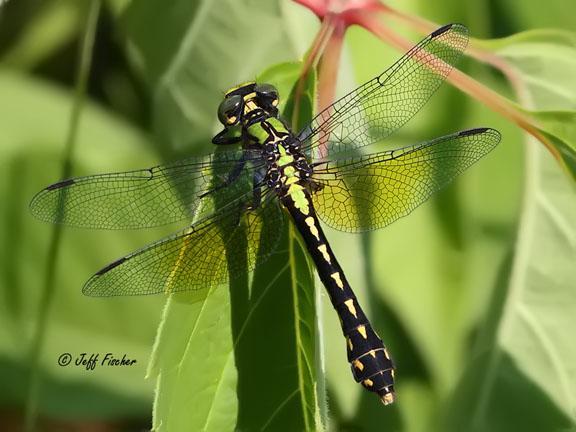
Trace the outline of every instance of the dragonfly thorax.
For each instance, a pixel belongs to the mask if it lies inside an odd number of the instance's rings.
[[[291,193],[296,189],[306,189],[309,181],[312,171],[308,161],[300,149],[301,145],[297,138],[287,129],[279,119],[271,118],[252,126],[248,131],[258,136],[258,141],[262,146],[263,157],[267,162],[267,171],[266,178],[267,186],[277,192],[281,197]]]

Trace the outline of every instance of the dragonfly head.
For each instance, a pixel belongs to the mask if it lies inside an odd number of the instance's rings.
[[[220,121],[226,128],[240,124],[247,127],[255,122],[268,117],[275,117],[279,114],[277,108],[279,101],[278,92],[274,86],[264,83],[260,84],[253,82],[249,82],[228,90],[218,109],[218,117]]]

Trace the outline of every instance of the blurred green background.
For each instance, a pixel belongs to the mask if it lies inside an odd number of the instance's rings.
[[[351,379],[337,317],[323,293],[317,311],[322,318],[317,377],[326,377],[326,398],[321,391],[325,379],[318,378],[318,416],[327,416],[330,430],[355,431],[576,431],[576,348],[571,336],[576,327],[576,201],[573,186],[538,143],[528,141],[518,128],[446,84],[416,118],[390,141],[390,146],[400,146],[474,126],[490,126],[502,131],[503,141],[495,151],[417,211],[384,230],[361,236],[326,230],[353,288],[397,362],[399,403],[387,409]],[[157,1],[104,1],[99,18],[87,92],[73,158],[73,175],[130,170],[213,150],[209,140],[218,130],[216,108],[226,88],[253,78],[277,62],[301,60],[320,25],[308,10],[287,0]],[[35,192],[59,179],[73,98],[79,45],[85,28],[89,2],[74,0],[16,0],[0,3],[0,384],[0,430],[21,430],[30,382],[29,358],[48,265],[48,246],[53,228],[31,218],[27,206]],[[142,231],[95,232],[64,229],[40,366],[42,378],[38,399],[40,430],[143,430],[150,427],[156,375],[144,379],[165,301],[163,297],[98,299],[84,297],[79,290],[87,278],[106,263],[172,231],[174,226]],[[576,3],[565,0],[435,1],[390,1],[390,5],[438,23],[461,22],[468,26],[473,37],[487,40],[541,27],[576,30]],[[339,75],[339,94],[374,76],[400,55],[360,28],[349,29]],[[138,360],[132,368],[59,367],[57,361],[60,354],[109,353]],[[504,95],[513,95],[501,75],[469,60],[462,69]],[[224,423],[196,419],[187,430],[224,430],[222,424],[235,424],[236,406],[219,405]],[[549,102],[545,109],[576,109],[574,84],[559,105]],[[530,78],[546,72],[526,62]],[[289,422],[268,430],[299,430]],[[172,404],[185,410],[189,401],[181,400]],[[170,322],[171,331],[178,332],[178,323]],[[182,315],[197,313],[183,306]],[[255,403],[266,394],[253,394]]]

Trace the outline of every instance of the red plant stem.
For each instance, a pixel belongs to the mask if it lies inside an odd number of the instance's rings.
[[[321,60],[318,83],[318,99],[317,103],[319,113],[333,102],[335,95],[335,91],[342,48],[346,27],[343,21],[339,20],[334,23],[334,29],[330,38],[326,46]],[[320,134],[319,155],[324,158],[327,154],[326,144],[329,134],[321,132]]]
[[[302,5],[310,10],[317,16],[321,19],[323,19],[327,12],[328,8],[329,0],[293,0],[294,2]]]
[[[333,34],[328,41],[323,54],[320,65],[319,80],[319,89],[318,110],[322,110],[331,104],[334,98],[338,73],[338,69],[342,48],[344,32],[343,24],[337,23],[334,28]]]
[[[508,100],[479,82],[458,70],[454,69],[450,74],[447,79],[451,84],[465,93],[482,102],[491,109],[512,121],[542,142],[558,161],[563,165],[565,164],[559,152],[553,145],[537,128],[533,119],[520,111]],[[403,38],[397,34],[392,32],[371,16],[364,14],[357,14],[355,22],[374,34],[391,45],[399,49],[403,52],[407,51],[412,47],[412,43]]]
[[[313,12],[321,20],[330,14],[338,15],[343,21],[346,21],[345,17],[348,12],[365,11],[377,11],[383,6],[379,0],[292,0],[296,3],[300,4]]]
[[[473,38],[471,44],[467,51],[467,55],[477,60],[490,65],[498,69],[502,72],[513,87],[516,94],[519,94],[521,82],[515,69],[501,57],[478,46]],[[402,12],[380,3],[379,11],[397,18],[411,27],[423,35],[429,34],[440,26],[436,23],[424,19],[420,17]]]
[[[381,3],[379,5],[378,11],[386,14],[396,18],[401,21],[407,24],[423,35],[429,34],[440,26],[435,23],[414,15],[408,14],[390,7]]]
[[[321,27],[315,38],[309,51],[304,61],[294,96],[294,109],[292,115],[292,127],[298,129],[299,125],[297,123],[299,117],[300,105],[302,95],[306,78],[311,68],[314,67],[323,51],[326,43],[330,37],[334,29],[333,21],[331,15],[322,20]]]

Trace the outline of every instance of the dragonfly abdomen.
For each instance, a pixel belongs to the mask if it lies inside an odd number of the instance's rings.
[[[287,209],[306,244],[321,279],[328,292],[331,301],[339,317],[343,333],[346,339],[347,353],[354,378],[368,390],[377,393],[385,405],[394,402],[394,373],[393,364],[383,343],[372,327],[360,305],[327,241],[314,210],[309,193],[305,190],[299,190],[299,194],[305,195],[306,206],[301,205],[302,197],[295,198],[288,194],[282,196],[282,202]]]

